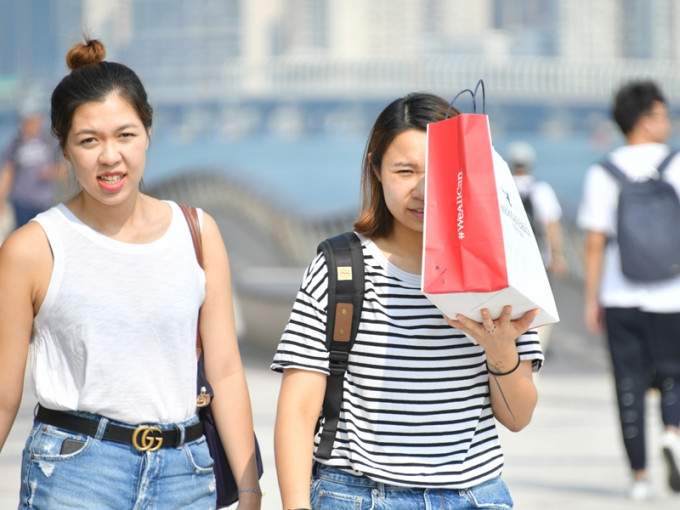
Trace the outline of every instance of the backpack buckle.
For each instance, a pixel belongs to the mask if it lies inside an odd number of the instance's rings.
[[[329,370],[332,375],[342,375],[346,370],[348,359],[348,352],[340,351],[331,351],[329,354]]]

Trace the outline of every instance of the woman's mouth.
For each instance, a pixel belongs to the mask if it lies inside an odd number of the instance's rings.
[[[108,192],[114,192],[119,190],[123,186],[125,174],[115,173],[117,174],[104,174],[97,177],[100,188]]]

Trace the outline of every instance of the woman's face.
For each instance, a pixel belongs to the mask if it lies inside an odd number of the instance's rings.
[[[133,193],[137,192],[145,167],[146,153],[149,143],[149,135],[135,110],[125,98],[114,92],[110,94],[101,102],[89,102],[78,107],[74,112],[73,119],[64,150],[65,159],[71,163],[75,176],[85,192],[100,202],[110,205],[121,203]]]
[[[387,207],[394,218],[393,229],[404,229],[422,233],[423,229],[424,207],[424,190],[426,142],[426,132],[414,129],[409,129],[396,136],[383,155],[379,175]]]

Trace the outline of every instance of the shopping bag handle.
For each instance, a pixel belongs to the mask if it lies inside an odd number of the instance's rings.
[[[472,107],[473,113],[477,113],[476,102],[477,93],[479,88],[481,87],[482,109],[482,114],[485,114],[485,91],[484,84],[482,78],[477,83],[475,87],[474,91],[470,89],[464,89],[459,92],[450,103],[446,113],[446,119],[448,119],[450,111],[453,106],[454,102],[462,95],[467,92],[471,93],[472,99]]]

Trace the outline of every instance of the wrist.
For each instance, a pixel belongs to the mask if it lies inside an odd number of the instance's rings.
[[[242,488],[244,489],[239,489],[238,492],[239,497],[243,495],[252,495],[262,497],[265,493],[259,488]]]
[[[520,367],[521,363],[521,358],[518,352],[515,354],[516,358],[512,361],[508,361],[507,358],[499,362],[490,362],[488,357],[486,363],[486,367],[489,374],[497,377],[509,375],[516,371]]]

